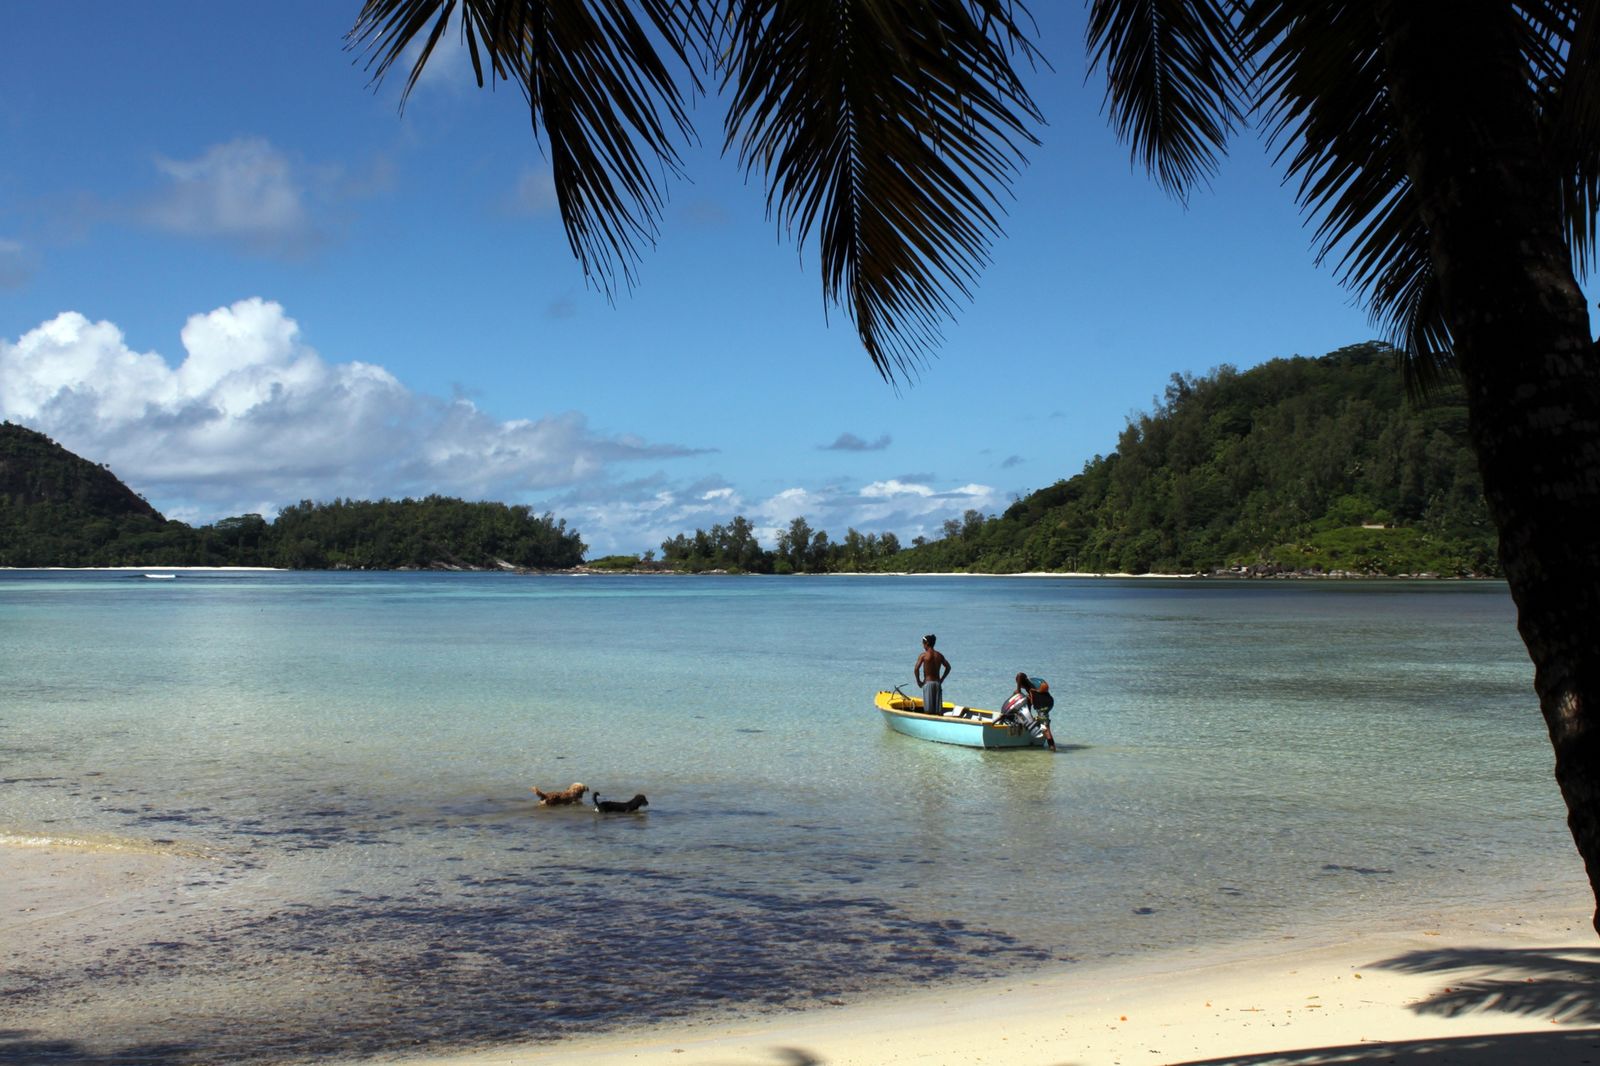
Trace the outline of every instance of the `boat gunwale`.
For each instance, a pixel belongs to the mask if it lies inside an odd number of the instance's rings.
[[[885,706],[877,701],[875,696],[874,705],[876,709],[886,714],[939,721],[954,724],[1008,730],[1011,726],[997,724],[998,713],[987,709],[967,707],[963,709],[976,711],[988,716],[987,718],[968,718],[941,713],[933,714],[923,710],[911,710]],[[891,690],[880,690],[879,695],[887,694],[898,695]],[[952,708],[963,705],[950,704]],[[908,700],[915,697],[901,697]]]

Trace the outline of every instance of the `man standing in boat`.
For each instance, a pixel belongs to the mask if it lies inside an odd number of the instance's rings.
[[[951,664],[945,656],[935,649],[936,635],[930,633],[922,638],[923,649],[914,666],[914,676],[917,683],[922,688],[925,714],[942,714],[942,683],[951,670]]]

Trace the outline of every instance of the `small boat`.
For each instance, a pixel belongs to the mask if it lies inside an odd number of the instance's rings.
[[[175,580],[178,575],[170,573],[144,573],[143,577],[147,579],[158,580]]]
[[[919,739],[977,748],[1018,748],[1035,745],[1035,738],[1021,722],[996,723],[997,711],[943,703],[940,714],[925,713],[923,698],[908,695],[896,689],[892,691],[878,691],[874,702],[889,729]]]

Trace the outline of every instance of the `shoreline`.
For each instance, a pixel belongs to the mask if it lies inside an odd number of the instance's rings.
[[[992,980],[966,987],[930,988],[842,1006],[816,1006],[769,1016],[694,1020],[549,1043],[337,1061],[337,1066],[559,1066],[761,1066],[997,1063],[1009,1066],[1182,1066],[1297,1066],[1396,1063],[1418,1066],[1572,1066],[1600,1062],[1600,944],[1590,923],[1589,902],[1564,895],[1520,905],[1462,907],[1387,919],[1347,940],[1330,930],[1309,936],[1207,946]]]
[[[230,573],[499,573],[514,577],[568,576],[583,577],[627,576],[696,577],[791,577],[801,579],[820,577],[870,578],[875,577],[940,578],[1173,580],[1184,581],[1254,582],[1293,581],[1448,583],[1505,582],[1503,576],[1422,574],[1384,575],[1380,574],[1289,572],[1252,574],[1227,572],[1161,573],[1036,571],[997,573],[962,571],[917,572],[895,571],[809,573],[784,575],[740,573],[716,570],[694,572],[657,569],[612,570],[582,565],[558,570],[444,567],[394,569],[320,568],[295,569],[264,566],[217,566],[151,564],[106,566],[40,566],[28,567],[0,566],[0,572],[108,573],[140,573],[153,571]]]

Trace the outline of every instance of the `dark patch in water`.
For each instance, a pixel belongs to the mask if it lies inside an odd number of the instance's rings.
[[[1393,869],[1382,869],[1343,865],[1330,863],[1323,865],[1321,869],[1328,872],[1349,872],[1361,875],[1388,875],[1396,873]]]

